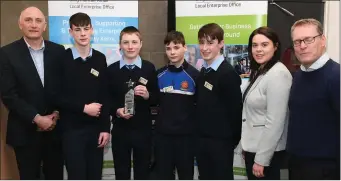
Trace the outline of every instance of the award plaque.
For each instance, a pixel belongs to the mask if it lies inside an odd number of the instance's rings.
[[[131,81],[131,80],[130,78],[129,82],[125,82],[128,84],[128,90],[126,94],[125,95],[125,108],[124,110],[125,114],[135,115],[133,114],[135,114],[135,110],[134,93],[134,85],[135,83]]]

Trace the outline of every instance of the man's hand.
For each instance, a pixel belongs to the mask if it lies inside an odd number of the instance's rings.
[[[86,104],[84,107],[84,108],[83,112],[89,115],[89,116],[98,117],[99,117],[99,116],[101,112],[100,112],[102,105],[103,104],[96,103],[92,103],[90,104]]]
[[[53,113],[49,115],[52,119],[52,120],[56,122],[60,117],[59,116],[59,112],[58,111],[54,111]]]
[[[59,118],[59,112],[57,111],[55,111],[51,114],[46,116],[49,117],[51,120],[52,118],[53,123],[51,127],[46,130],[46,131],[50,131],[54,129],[57,123],[57,121]],[[39,131],[44,131],[40,129],[39,129]]]
[[[100,148],[106,146],[109,141],[110,134],[106,132],[101,132],[99,136],[98,143],[99,144],[98,147]]]
[[[264,177],[264,166],[260,165],[256,163],[254,163],[253,168],[253,173],[256,177],[261,178],[259,177]]]
[[[116,112],[117,116],[119,116],[120,117],[128,120],[129,119],[133,116],[129,114],[125,114],[124,112],[125,108],[119,108],[119,110],[118,108]]]
[[[146,100],[149,99],[149,93],[146,87],[142,85],[139,85],[135,87],[134,90],[135,95],[141,96],[142,97]]]
[[[38,114],[34,119],[34,121],[37,125],[42,131],[46,131],[50,128],[53,127],[54,121],[48,116],[42,116]]]

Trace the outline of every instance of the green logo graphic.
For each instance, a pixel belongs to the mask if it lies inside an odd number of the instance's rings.
[[[216,16],[206,16],[184,17],[176,17],[176,30],[183,32],[186,39],[186,44],[198,44],[197,34],[200,28],[204,25],[210,23],[217,23],[223,28],[224,32],[224,38],[225,44],[247,44],[249,36],[253,30],[259,27],[267,25],[267,15],[238,15]]]

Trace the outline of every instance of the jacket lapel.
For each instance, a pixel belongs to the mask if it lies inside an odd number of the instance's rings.
[[[54,68],[50,66],[51,61],[50,60],[54,57],[51,57],[51,53],[48,52],[50,51],[48,43],[45,40],[44,44],[45,42],[44,57],[43,59],[44,63],[44,76],[45,84],[44,84],[46,87],[46,82],[49,82],[47,81],[49,78],[49,71],[47,71],[51,68]]]
[[[34,80],[34,82],[42,88],[43,88],[43,85],[39,76],[38,72],[36,68],[33,60],[28,47],[24,39],[22,37],[20,40],[20,44],[21,48],[18,50],[21,51],[21,54],[20,54],[23,61],[21,62],[24,64],[28,71],[32,76]]]
[[[246,97],[245,95],[245,99],[244,103],[245,103],[247,99],[250,94],[257,86],[264,77],[264,75],[260,75],[257,79],[253,84],[250,89],[247,93]]]

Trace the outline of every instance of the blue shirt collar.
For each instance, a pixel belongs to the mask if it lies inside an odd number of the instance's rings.
[[[214,60],[210,66],[208,66],[207,62],[205,62],[203,63],[203,67],[207,69],[207,68],[211,68],[216,71],[217,71],[217,70],[222,62],[224,61],[224,57],[225,56],[221,55],[219,57]]]
[[[122,58],[120,60],[120,68],[121,68],[126,65],[134,65],[140,68],[141,68],[142,64],[142,60],[140,56],[139,56],[131,63],[130,64],[125,61],[123,55]]]
[[[75,47],[71,47],[71,49],[73,56],[74,60],[80,57],[81,57],[79,53]],[[92,56],[93,49],[91,47],[90,50],[88,57],[87,55],[87,59],[88,58]],[[82,59],[85,61],[83,58]]]

